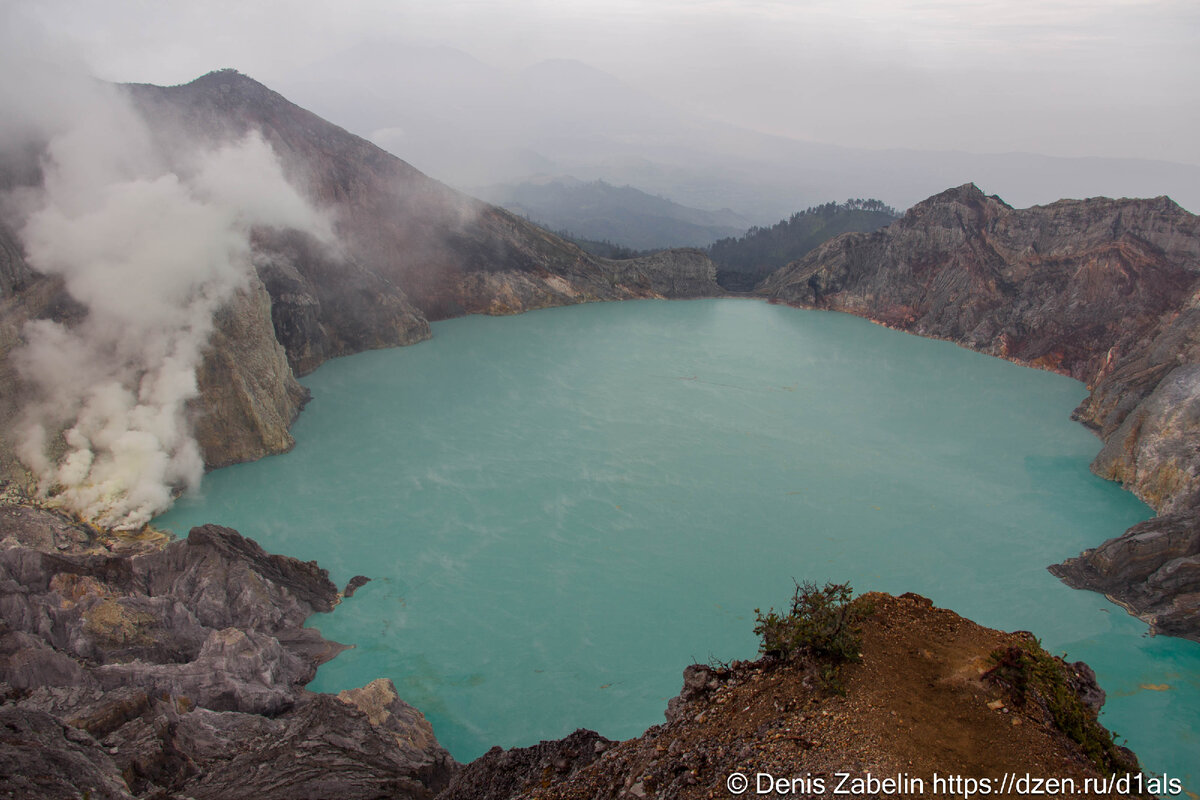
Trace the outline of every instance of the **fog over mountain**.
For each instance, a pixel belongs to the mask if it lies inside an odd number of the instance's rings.
[[[1193,133],[1200,125],[1199,6],[1189,0],[1098,2],[1091,0],[1005,0],[974,4],[884,0],[684,3],[673,0],[581,0],[572,3],[355,0],[336,7],[308,0],[156,5],[120,0],[91,5],[77,0],[10,0],[5,23],[49,30],[100,78],[120,82],[183,83],[218,67],[234,67],[458,188],[515,182],[539,174],[626,185],[707,211],[726,207],[766,225],[809,205],[872,196],[900,209],[947,187],[973,181],[1021,206],[1069,197],[1169,195],[1188,209],[1200,210],[1200,158]]]
[[[1022,153],[972,154],[969,140],[961,150],[861,149],[774,136],[709,119],[651,95],[583,62],[567,59],[547,60],[519,70],[494,69],[457,48],[362,44],[299,69],[280,81],[283,91],[306,106],[399,155],[427,173],[465,189],[497,183],[515,183],[538,175],[558,175],[630,186],[708,211],[729,207],[759,224],[769,224],[799,209],[833,199],[874,196],[902,209],[949,185],[972,181],[988,185],[1018,207],[1048,203],[1063,197],[1169,195],[1187,208],[1200,208],[1200,167],[1149,159],[1069,158]],[[981,129],[993,123],[981,116]]]

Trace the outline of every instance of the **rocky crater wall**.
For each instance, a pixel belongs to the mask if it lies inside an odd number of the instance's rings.
[[[970,184],[941,193],[913,207],[897,223],[871,234],[844,234],[768,277],[756,290],[766,298],[796,305],[846,311],[913,333],[947,339],[989,354],[1066,374],[1086,383],[1091,392],[1073,416],[1096,431],[1105,444],[1091,467],[1100,476],[1120,482],[1167,518],[1160,524],[1195,528],[1200,491],[1200,220],[1164,197],[1147,200],[1065,200],[1045,206],[1017,210]],[[1148,573],[1148,552],[1132,558],[1133,543],[1114,540],[1054,570],[1073,585],[1104,591],[1150,622],[1155,630],[1200,640],[1200,548],[1164,547]],[[1169,570],[1170,579],[1150,580],[1159,568]]]

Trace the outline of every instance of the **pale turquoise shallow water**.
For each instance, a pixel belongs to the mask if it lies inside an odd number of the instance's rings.
[[[1096,594],[1068,589],[1044,569],[1151,515],[1137,499],[1087,472],[1100,442],[1067,416],[1086,393],[1082,384],[848,317],[738,300],[592,304],[503,318],[472,317],[437,323],[430,342],[331,361],[305,380],[315,397],[296,424],[294,452],[208,474],[199,498],[186,499],[158,521],[181,534],[204,521],[234,526],[270,550],[320,562],[340,585],[357,573],[375,578],[334,612],[310,620],[328,638],[358,645],[323,667],[311,688],[336,692],[386,675],[432,721],[439,739],[463,762],[491,747],[526,745],[588,726],[610,737],[630,737],[659,721],[689,662],[754,657],[753,609],[786,603],[795,580],[850,581],[858,591],[918,592],[987,626],[1035,631],[1049,650],[1091,663],[1110,696],[1103,721],[1129,741],[1150,768],[1200,786],[1194,763],[1200,750],[1200,645],[1145,634],[1146,626]]]

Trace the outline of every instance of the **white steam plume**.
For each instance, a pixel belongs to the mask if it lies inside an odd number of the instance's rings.
[[[135,529],[170,506],[175,491],[196,486],[204,466],[187,418],[187,403],[198,395],[196,372],[212,329],[213,315],[251,276],[249,230],[256,225],[303,228],[328,240],[331,227],[286,181],[275,153],[257,132],[238,142],[200,152],[168,168],[155,156],[141,119],[110,88],[98,87],[84,113],[52,132],[43,165],[44,186],[31,203],[21,233],[29,264],[41,273],[62,276],[68,292],[88,310],[85,319],[72,326],[39,319],[24,328],[25,344],[12,355],[23,380],[35,389],[40,399],[26,408],[17,454],[39,479],[39,491],[64,507],[104,526]],[[65,444],[55,440],[61,430]]]

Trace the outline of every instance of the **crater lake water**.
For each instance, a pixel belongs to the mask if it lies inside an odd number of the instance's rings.
[[[545,310],[507,318],[471,317],[436,323],[430,342],[330,361],[304,380],[314,397],[295,424],[293,452],[209,473],[198,496],[183,499],[156,523],[183,536],[192,525],[213,522],[236,528],[271,551],[321,562],[339,586],[358,573],[374,579],[333,612],[310,620],[326,637],[356,646],[322,667],[311,689],[336,692],[385,676],[432,721],[438,739],[462,762],[495,745],[524,746],[587,726],[615,739],[633,736],[658,722],[689,663],[756,657],[753,609],[786,604],[796,580],[850,582],[857,591],[917,592],[986,626],[1033,631],[1051,652],[1092,664],[1109,698],[1102,719],[1137,751],[1149,769],[1180,777],[1195,792],[1200,738],[1200,645],[1146,634],[1147,626],[1097,594],[1069,589],[1044,569],[1152,515],[1134,496],[1088,472],[1100,440],[1068,417],[1087,392],[1081,383],[834,313],[803,311],[745,299],[606,303]]]

